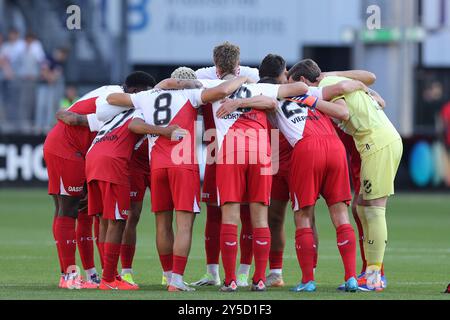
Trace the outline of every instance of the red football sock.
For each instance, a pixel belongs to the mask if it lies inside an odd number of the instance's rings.
[[[58,257],[59,262],[60,266],[61,273],[64,273],[64,268],[58,243],[56,235],[56,227],[57,223],[58,215],[55,215],[53,221],[52,228],[53,236],[55,241]]]
[[[84,270],[88,270],[95,267],[94,256],[94,245],[93,243],[94,239],[92,233],[93,218],[86,213],[88,212],[79,212],[76,229],[77,243],[80,256]]]
[[[220,236],[221,222],[222,216],[220,207],[211,206],[207,206],[207,215],[205,231],[205,247],[207,264],[219,264],[220,248]]]
[[[100,258],[101,266],[103,269],[103,262],[101,257],[101,253],[99,240],[100,232],[100,217],[96,216],[94,218],[94,233],[95,241]]]
[[[185,270],[188,258],[186,257],[185,257],[174,255],[173,258],[173,266],[172,273],[180,275],[184,275]]]
[[[225,283],[229,285],[232,281],[236,281],[236,264],[237,252],[238,230],[238,226],[229,224],[222,224],[221,228],[220,239],[220,247],[222,255],[223,267],[225,271]]]
[[[337,243],[339,251],[341,255],[344,266],[345,272],[345,281],[352,277],[356,277],[356,242],[355,235],[353,227],[349,224],[338,226],[337,231]]]
[[[240,210],[240,216],[242,225],[240,237],[240,254],[241,252],[240,263],[242,264],[251,265],[253,258],[253,229],[251,219],[249,205],[241,205]]]
[[[67,273],[68,267],[76,265],[75,253],[76,251],[76,233],[75,231],[76,219],[64,216],[59,216],[56,222],[55,231],[58,244],[60,251],[63,264],[63,271]]]
[[[357,214],[355,214],[354,217],[354,219],[356,223],[358,231],[359,241],[360,253],[361,259],[363,264],[362,265],[361,273],[365,272],[367,267],[367,261],[365,257],[364,244],[364,233],[363,229],[362,224]]]
[[[102,279],[107,282],[114,282],[117,271],[117,267],[120,253],[121,244],[110,243],[105,243],[104,246],[104,262],[105,264],[102,276]]]
[[[384,264],[382,264],[381,271],[381,276],[384,276],[385,274],[384,268]]]
[[[104,252],[105,254],[105,243],[101,242],[99,242],[98,245],[98,247],[100,258],[102,269],[106,268],[105,267]]]
[[[135,253],[136,246],[134,245],[126,245],[122,244],[121,247],[120,253],[122,269],[132,269],[132,264]]]
[[[283,267],[283,251],[270,251],[269,258],[270,269],[282,269]]]
[[[316,250],[314,243],[313,229],[309,228],[305,228],[296,230],[296,248],[297,258],[302,271],[302,283],[306,283],[310,281],[314,281],[314,271],[313,273],[314,265],[314,257]]]
[[[173,270],[173,254],[170,254],[166,255],[159,255],[160,260],[162,268],[164,272],[168,272]]]
[[[253,282],[256,283],[261,280],[266,281],[266,276],[265,276],[267,265],[269,258],[270,249],[271,245],[271,235],[270,230],[267,226],[266,228],[255,228],[253,231],[253,248],[255,259],[255,270],[253,278]]]

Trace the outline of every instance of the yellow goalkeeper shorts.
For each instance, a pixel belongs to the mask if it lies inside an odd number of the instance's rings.
[[[387,197],[394,194],[394,182],[401,160],[403,152],[403,147],[402,140],[399,139],[376,152],[369,155],[361,159],[361,192],[364,200],[372,200]]]

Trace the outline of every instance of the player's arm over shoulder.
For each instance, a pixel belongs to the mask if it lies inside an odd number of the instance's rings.
[[[131,95],[126,93],[112,93],[106,97],[106,100],[107,104],[125,108],[133,108],[134,106],[132,99],[131,100]]]
[[[349,120],[350,116],[349,110],[346,103],[344,99],[339,99],[333,102],[330,102],[322,100],[319,100],[316,108],[323,113],[333,118],[345,121]]]
[[[87,115],[83,115],[75,113],[70,111],[64,110],[59,110],[55,115],[56,119],[70,126],[83,126],[88,127],[89,125],[88,119]]]
[[[203,90],[201,94],[201,98],[202,104],[208,103],[212,103],[223,99],[230,95],[238,89],[245,83],[248,82],[248,78],[243,76],[239,76],[231,80],[226,81],[215,87]]]

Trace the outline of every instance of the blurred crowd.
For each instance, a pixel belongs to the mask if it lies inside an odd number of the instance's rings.
[[[58,108],[67,106],[70,100],[76,99],[76,91],[73,87],[65,88],[64,66],[68,56],[68,50],[64,48],[59,48],[50,53],[45,51],[41,42],[33,33],[27,33],[23,38],[18,30],[10,29],[5,38],[0,34],[0,133],[46,133],[55,123],[54,115]]]

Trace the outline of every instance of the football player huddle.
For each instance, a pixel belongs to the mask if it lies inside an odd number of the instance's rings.
[[[104,86],[87,94],[67,110],[57,112],[58,122],[49,134],[44,145],[44,156],[49,176],[49,192],[55,203],[53,229],[61,270],[60,289],[140,290],[134,281],[132,265],[136,247],[137,229],[146,189],[150,188],[152,209],[156,222],[156,244],[162,268],[162,283],[170,292],[191,291],[200,286],[219,286],[221,292],[234,292],[244,287],[259,292],[271,287],[283,287],[283,257],[286,241],[284,226],[287,207],[291,202],[296,229],[295,247],[302,278],[299,284],[290,290],[296,292],[312,292],[316,290],[315,270],[318,260],[319,235],[315,226],[315,204],[321,196],[326,202],[332,223],[336,230],[336,241],[344,269],[343,283],[338,289],[348,292],[384,290],[387,286],[383,265],[384,254],[388,239],[385,212],[388,197],[394,194],[394,181],[402,155],[402,139],[384,113],[385,101],[370,86],[377,80],[373,73],[357,70],[324,73],[312,59],[301,60],[289,70],[283,57],[271,54],[265,57],[258,69],[240,66],[240,48],[226,41],[214,49],[214,66],[195,71],[185,67],[175,70],[171,77],[157,84],[152,76],[143,72],[135,72],[129,75],[122,86]],[[201,201],[206,205],[205,245],[206,273],[200,280],[188,285],[183,278],[191,247],[194,222],[201,209]],[[348,214],[350,204],[357,227],[360,251],[363,266],[359,276],[356,270],[357,239]],[[94,265],[94,241],[99,251],[102,271],[100,276]],[[206,160],[197,147],[199,131],[206,146]],[[86,276],[82,276],[75,263],[77,246]],[[201,187],[199,163],[206,163],[205,174]],[[219,274],[220,255],[225,276],[223,283]],[[254,261],[254,272],[251,278],[249,272]],[[238,251],[240,251],[240,264],[237,268]],[[119,259],[122,267],[118,273]]]

